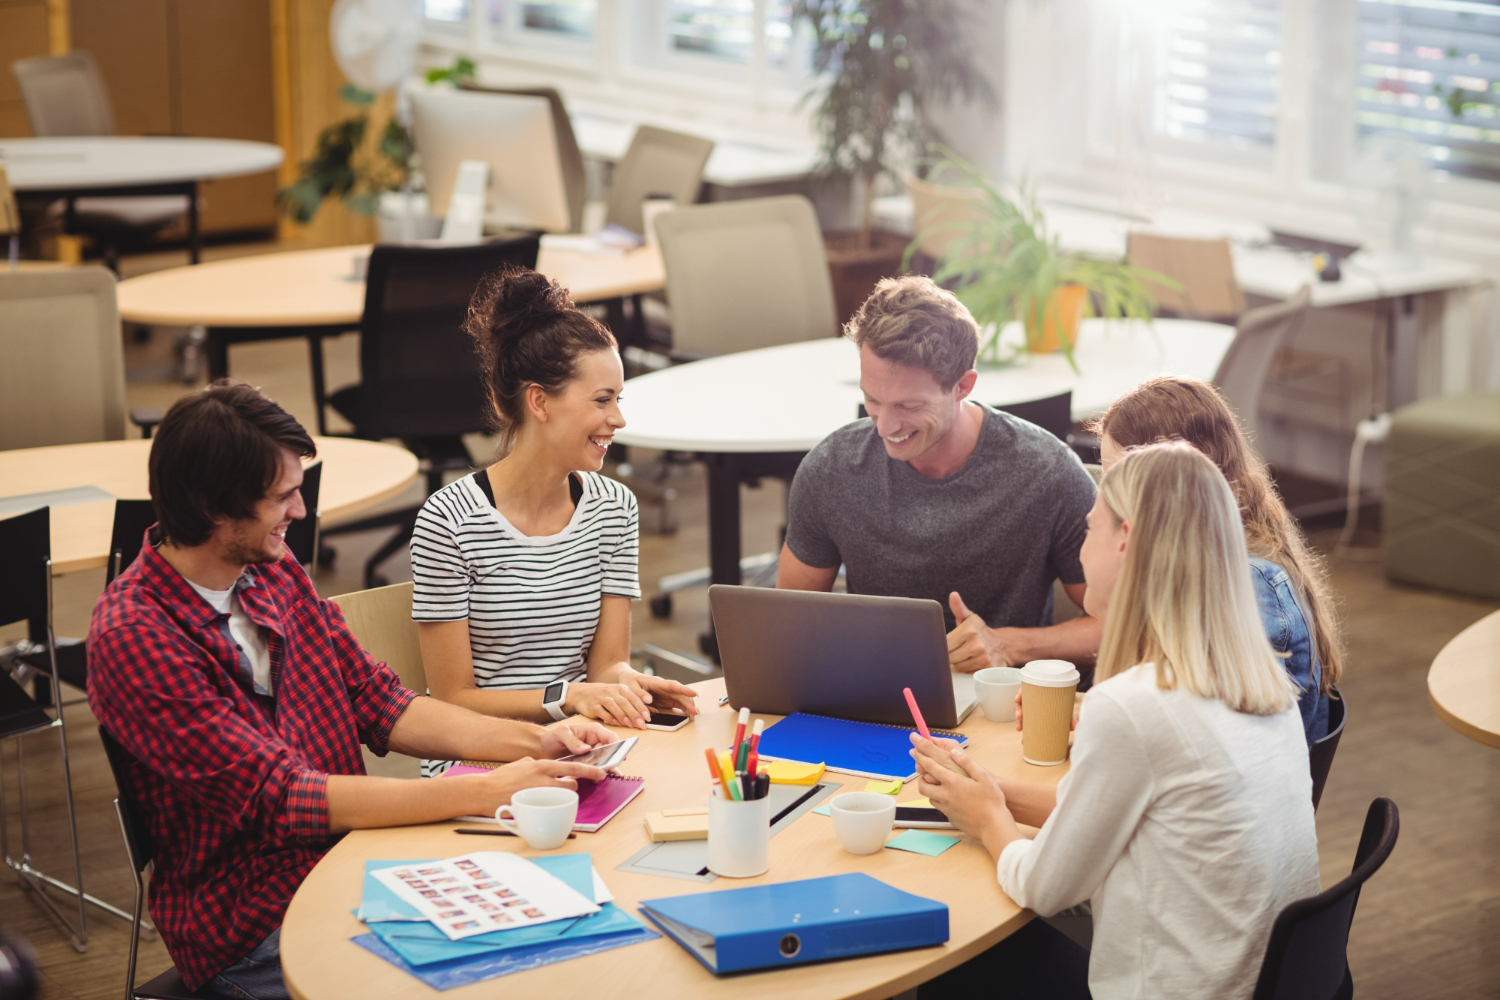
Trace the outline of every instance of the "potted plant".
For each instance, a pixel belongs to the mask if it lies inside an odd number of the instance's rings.
[[[977,11],[969,0],[792,0],[792,24],[808,23],[814,44],[813,67],[821,81],[804,99],[820,98],[812,118],[822,138],[819,176],[851,182],[859,204],[859,230],[825,235],[839,315],[847,320],[881,277],[898,273],[905,237],[872,228],[872,215],[877,179],[906,164],[940,136],[932,120],[932,109],[957,100],[981,99],[992,106],[994,96],[988,80],[979,69],[969,30]]]
[[[1072,352],[1080,319],[1085,315],[1151,321],[1157,303],[1146,284],[1181,288],[1172,278],[1106,256],[1059,249],[1032,190],[1023,182],[1012,200],[969,164],[947,152],[930,174],[966,191],[978,191],[981,197],[965,200],[969,210],[964,219],[927,225],[920,219],[914,220],[919,231],[906,250],[905,264],[921,242],[936,234],[948,237],[933,280],[948,285],[972,313],[983,331],[979,363],[994,365],[1010,360],[1001,344],[1006,323],[1020,321],[1025,340],[1011,350],[1041,353],[1060,350],[1077,371]]]

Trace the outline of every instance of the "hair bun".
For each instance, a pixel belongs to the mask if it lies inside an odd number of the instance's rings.
[[[568,292],[552,279],[528,268],[510,267],[492,278],[492,295],[489,305],[489,324],[491,333],[500,344],[510,345],[531,330],[551,321],[574,308]]]

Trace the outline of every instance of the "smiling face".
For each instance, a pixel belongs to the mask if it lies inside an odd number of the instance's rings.
[[[861,348],[861,389],[864,395],[864,404],[891,458],[910,462],[932,449],[952,428],[973,385],[975,372],[968,372],[950,389],[944,390],[929,371],[919,367],[905,365],[882,358],[866,346]]]
[[[280,469],[277,479],[256,506],[254,517],[222,521],[217,524],[210,541],[219,547],[223,559],[229,563],[241,565],[279,562],[286,553],[285,534],[292,521],[302,519],[307,512],[300,490],[303,479],[302,461],[294,452],[283,448],[280,452]]]
[[[599,350],[580,355],[576,363],[577,375],[556,394],[549,396],[536,387],[531,390],[530,406],[547,453],[555,457],[571,471],[597,471],[602,467],[606,453],[615,433],[627,425],[619,406],[624,382],[622,360],[614,350]]]
[[[1091,616],[1102,619],[1107,611],[1124,560],[1129,534],[1129,522],[1119,522],[1099,495],[1087,517],[1088,530],[1079,554],[1087,584],[1084,601],[1084,611]]]

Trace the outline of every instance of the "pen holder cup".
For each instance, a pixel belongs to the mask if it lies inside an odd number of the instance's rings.
[[[770,828],[769,798],[738,802],[714,797],[709,804],[708,867],[714,874],[725,877],[744,878],[760,875],[768,871],[768,848]]]

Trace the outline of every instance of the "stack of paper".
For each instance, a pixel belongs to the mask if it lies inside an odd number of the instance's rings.
[[[439,990],[446,989],[654,938],[659,935],[616,906],[587,854],[545,856],[530,860],[504,852],[482,852],[444,860],[367,861],[363,900],[356,914],[371,930],[353,941]]]

